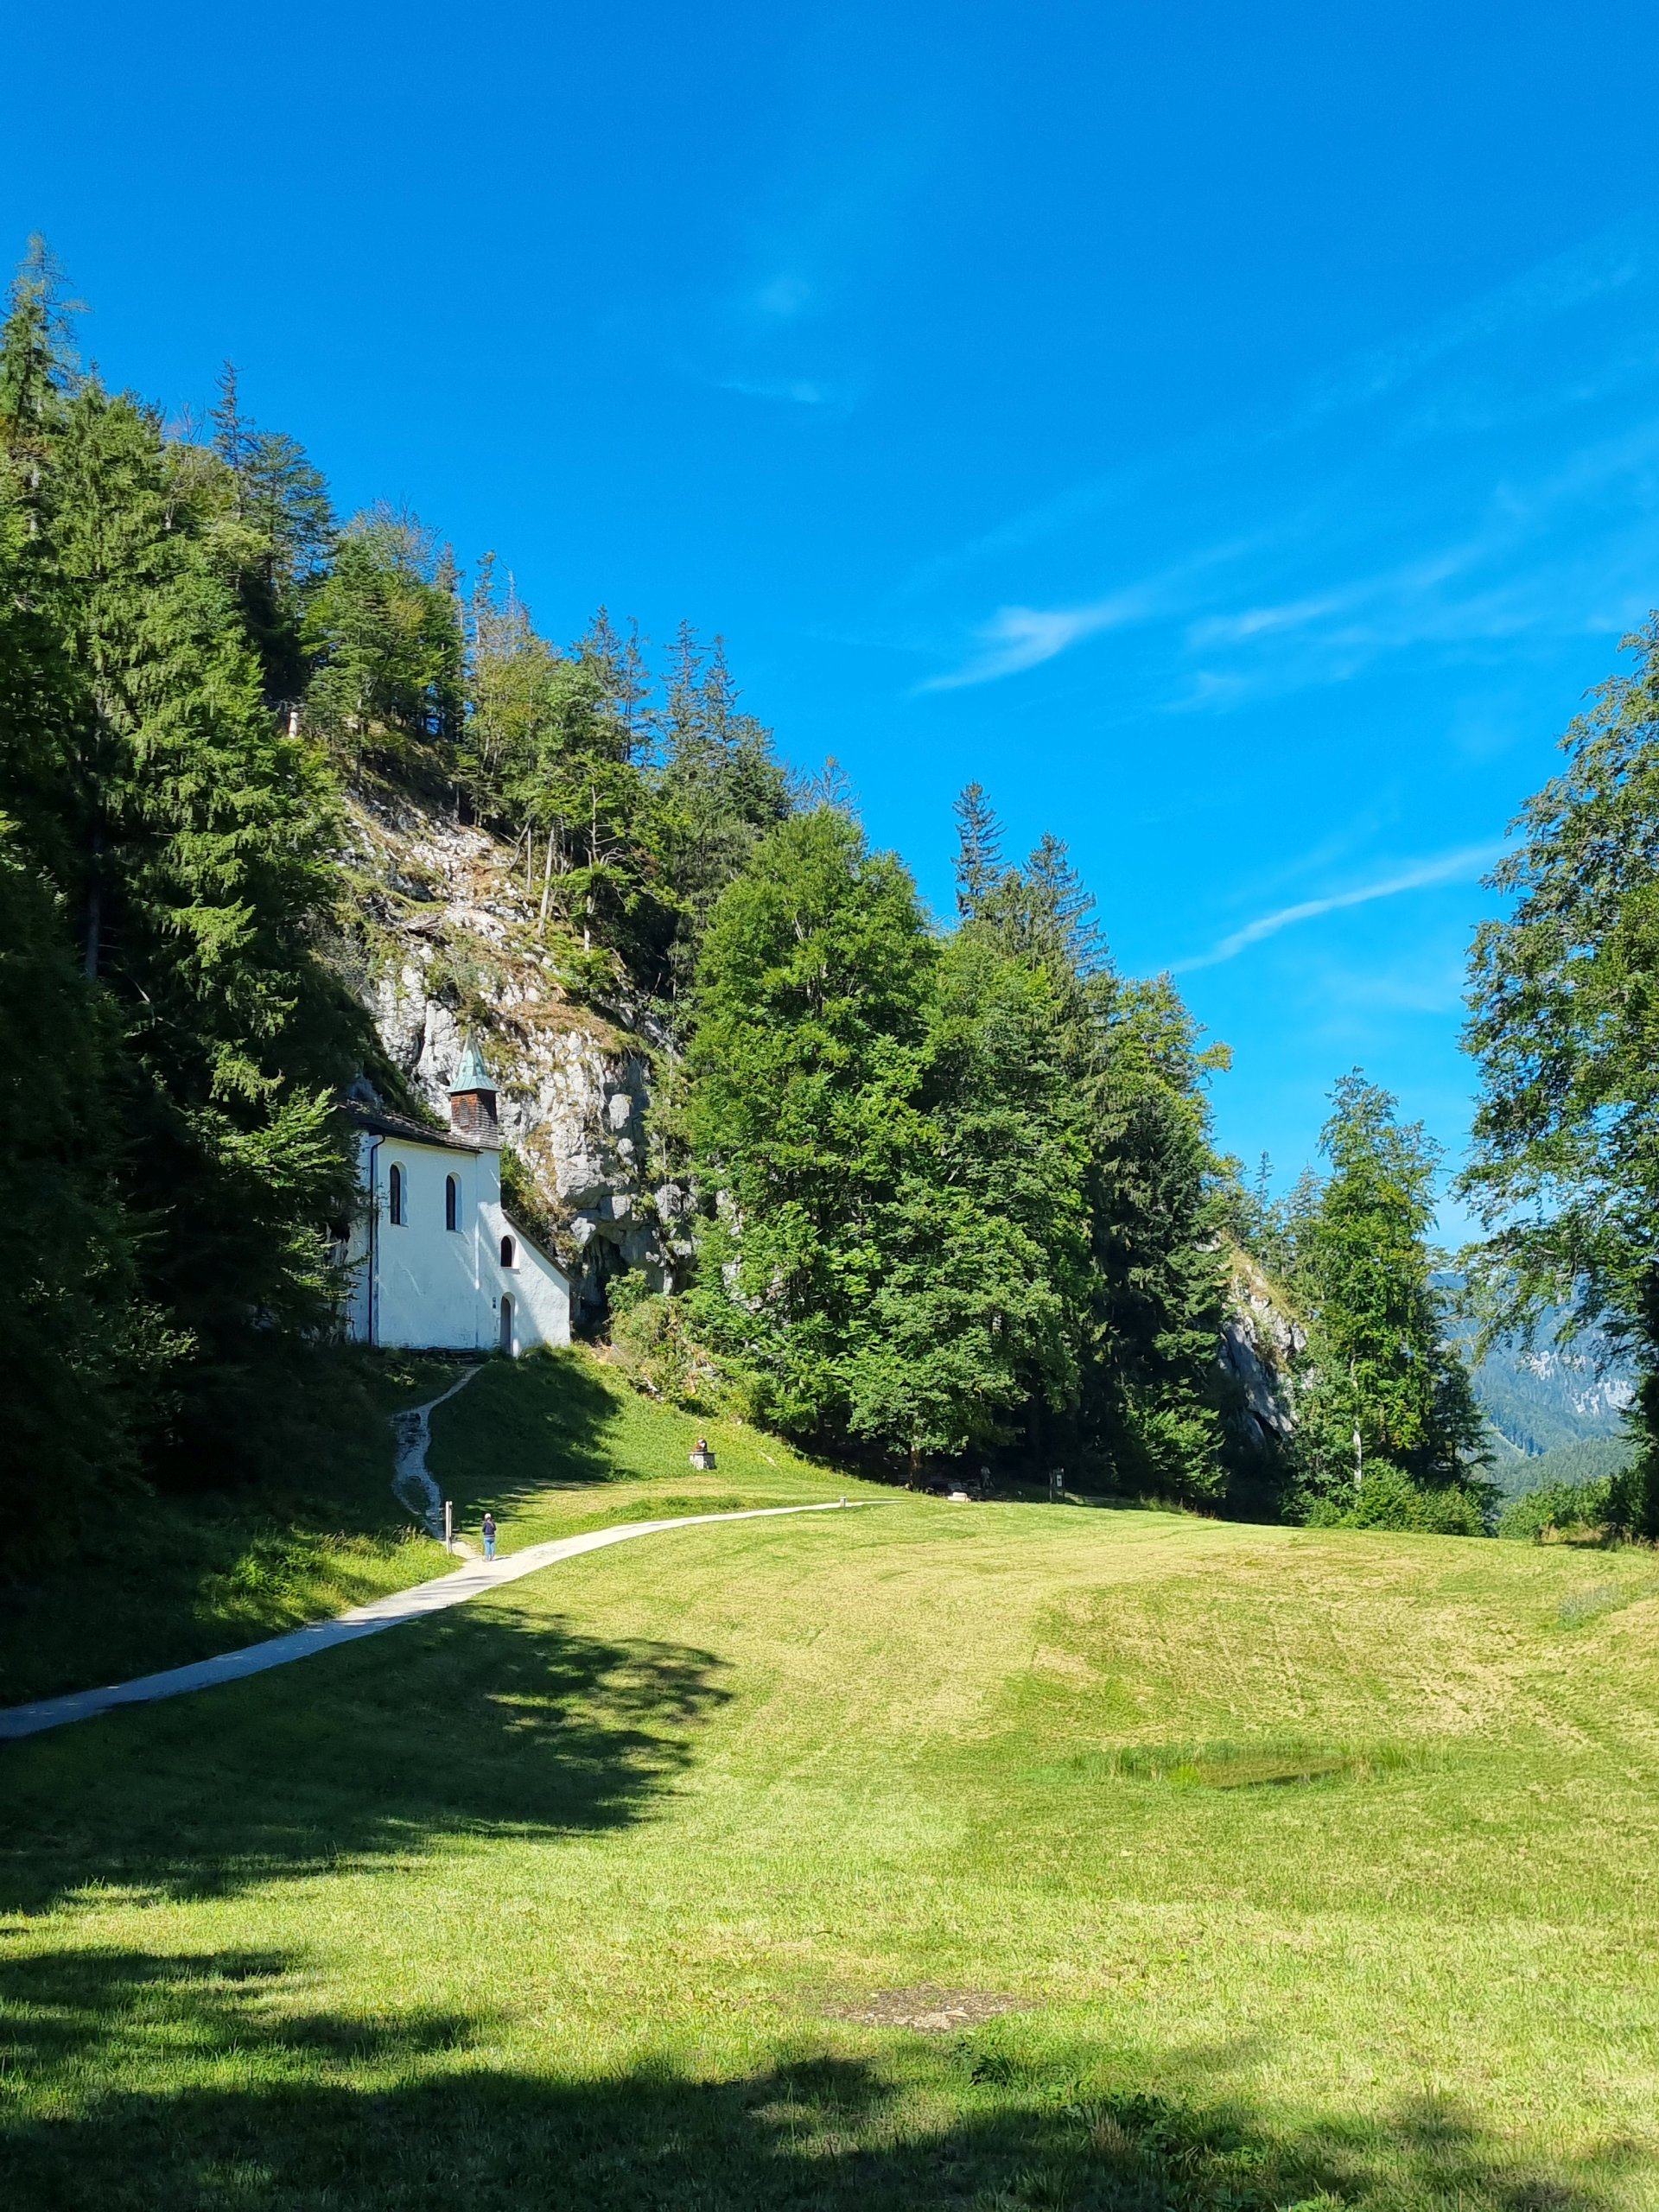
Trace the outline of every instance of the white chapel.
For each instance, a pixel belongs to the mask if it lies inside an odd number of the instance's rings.
[[[571,1304],[569,1279],[506,1212],[501,1204],[499,1130],[495,1084],[476,1047],[468,1043],[449,1090],[450,1129],[436,1130],[377,1105],[348,1104],[346,1110],[356,1126],[360,1205],[341,1258],[350,1274],[346,1332],[356,1342],[417,1349],[521,1352],[539,1345],[569,1344]]]

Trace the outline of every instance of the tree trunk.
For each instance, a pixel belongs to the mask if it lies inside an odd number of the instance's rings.
[[[1627,1477],[1615,1479],[1628,1484],[1630,1532],[1650,1540],[1659,1537],[1659,1269],[1649,1270],[1641,1296],[1644,1339],[1643,1364],[1644,1369],[1637,1392],[1638,1419],[1642,1439],[1640,1454]]]

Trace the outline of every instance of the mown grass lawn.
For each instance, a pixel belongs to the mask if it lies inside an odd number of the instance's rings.
[[[443,1573],[451,1563],[392,1493],[394,1412],[435,1398],[465,1371],[464,1363],[438,1355],[346,1351],[324,1370],[328,1396],[296,1430],[277,1468],[251,1482],[118,1496],[19,1577],[0,1570],[0,1706],[109,1682],[229,1650]],[[613,1521],[826,1498],[849,1489],[844,1478],[736,1423],[693,1420],[641,1400],[593,1354],[581,1351],[484,1366],[459,1398],[434,1414],[429,1465],[455,1503],[457,1533],[474,1541],[486,1503],[502,1522],[502,1551]],[[704,1432],[718,1446],[718,1471],[700,1476],[689,1466],[690,1447]]]
[[[474,1540],[486,1508],[497,1517],[502,1554],[612,1522],[823,1501],[842,1496],[888,1500],[894,1492],[807,1459],[779,1440],[734,1421],[683,1413],[638,1395],[614,1370],[584,1349],[486,1365],[465,1390],[432,1415],[429,1470],[454,1505],[456,1532]],[[707,1440],[717,1463],[710,1472],[693,1470],[690,1456],[699,1440]]]
[[[6,2202],[22,2207],[803,2207],[1448,2204],[1493,2211],[1659,2201],[1655,1920],[1659,1576],[1645,1555],[1227,1526],[1166,1515],[887,1499],[855,1513],[682,1530],[573,1561],[456,1612],[204,1697],[119,1715],[0,1751]],[[535,1499],[535,1458],[560,1420],[605,1432],[539,1371],[471,1385],[442,1434],[450,1484],[474,1453],[521,1541],[564,1524],[581,1480]],[[613,1424],[643,1423],[628,1481],[684,1495],[677,1418],[620,1399]],[[760,1488],[734,1435],[717,1446],[734,1492]]]

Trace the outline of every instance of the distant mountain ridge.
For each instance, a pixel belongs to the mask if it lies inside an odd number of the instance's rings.
[[[1500,1458],[1536,1456],[1587,1440],[1620,1435],[1635,1395],[1634,1377],[1619,1362],[1599,1332],[1585,1332],[1565,1348],[1551,1341],[1554,1317],[1548,1317],[1529,1350],[1516,1341],[1496,1345],[1473,1370],[1474,1389],[1499,1443]]]
[[[1637,1458],[1637,1440],[1627,1434],[1588,1438],[1534,1457],[1507,1453],[1487,1471],[1490,1478],[1495,1481],[1506,1498],[1514,1498],[1548,1486],[1589,1484],[1619,1473]]]

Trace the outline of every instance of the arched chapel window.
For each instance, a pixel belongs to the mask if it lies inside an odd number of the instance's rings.
[[[460,1229],[460,1196],[458,1180],[453,1174],[446,1178],[446,1229],[453,1233]]]
[[[388,1187],[388,1211],[390,1222],[395,1225],[403,1225],[405,1220],[405,1201],[404,1173],[400,1166],[394,1164],[389,1169]]]
[[[516,1257],[514,1240],[511,1236],[503,1236],[500,1244],[500,1263],[503,1268],[512,1269],[516,1264]]]

